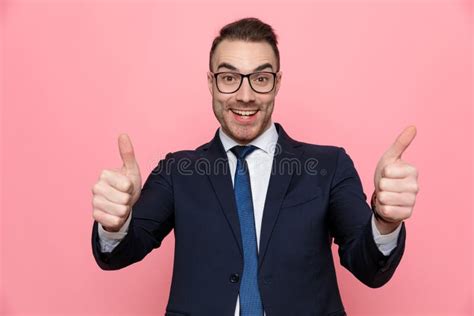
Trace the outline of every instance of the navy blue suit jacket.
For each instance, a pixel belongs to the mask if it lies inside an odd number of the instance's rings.
[[[302,143],[289,138],[280,124],[276,123],[279,136],[263,213],[259,251],[258,281],[266,316],[311,315],[345,315],[337,283],[331,247],[332,241],[336,243],[341,264],[368,287],[381,287],[391,278],[402,257],[405,243],[405,227],[403,223],[396,247],[389,256],[384,256],[378,249],[373,238],[371,226],[371,211],[353,162],[343,148]],[[193,150],[169,153],[149,175],[142,189],[141,196],[134,206],[128,234],[111,253],[100,253],[97,221],[93,223],[92,248],[96,263],[104,270],[120,269],[141,260],[152,250],[159,247],[163,239],[174,229],[175,251],[172,282],[166,315],[234,315],[243,267],[242,244],[231,178],[226,155],[217,131],[213,140]]]

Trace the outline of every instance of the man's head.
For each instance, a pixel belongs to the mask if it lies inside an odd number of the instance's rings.
[[[248,18],[234,22],[223,27],[213,43],[210,53],[210,70],[208,74],[208,83],[213,101],[213,110],[224,131],[236,141],[243,144],[250,142],[270,127],[275,98],[279,90],[281,79],[279,52],[277,46],[277,39],[272,27],[254,18]],[[253,74],[248,77],[240,77],[249,74]]]

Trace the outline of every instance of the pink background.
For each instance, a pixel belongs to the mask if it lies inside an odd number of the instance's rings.
[[[225,4],[211,2],[91,1],[4,1],[0,3],[1,105],[0,187],[1,209],[1,315],[150,315],[163,314],[168,298],[173,256],[173,235],[168,236],[160,249],[151,253],[141,262],[119,271],[107,272],[100,270],[93,259],[90,242],[92,224],[91,189],[102,169],[120,167],[117,140],[118,133],[127,132],[132,139],[144,179],[166,152],[196,147],[209,140],[219,125],[213,115],[206,80],[210,44],[220,27],[229,22],[245,16],[256,16],[273,25],[279,35],[283,75],[283,80],[274,116],[294,138],[308,142],[343,146],[352,157],[363,181],[366,195],[373,191],[373,173],[378,159],[405,126],[415,123],[419,133],[403,158],[419,168],[421,188],[413,216],[407,222],[407,241],[405,255],[394,277],[386,286],[375,290],[364,286],[336,262],[338,277],[345,308],[350,315],[470,315],[473,311],[473,95],[472,31],[474,6],[468,1],[394,1],[278,2],[230,1]]]

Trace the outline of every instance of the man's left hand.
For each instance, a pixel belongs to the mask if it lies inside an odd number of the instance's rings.
[[[409,126],[401,133],[387,151],[382,156],[377,165],[374,176],[375,198],[375,212],[381,217],[375,221],[380,234],[387,234],[395,230],[403,220],[409,218],[412,214],[419,188],[418,181],[418,172],[416,167],[402,160],[401,156],[408,147],[416,135],[416,130],[415,126]]]

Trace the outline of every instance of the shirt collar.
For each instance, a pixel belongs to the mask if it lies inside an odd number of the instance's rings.
[[[249,143],[248,145],[253,145],[262,150],[266,153],[273,153],[274,148],[276,145],[278,138],[278,133],[276,129],[275,124],[272,122],[270,127],[260,135]],[[241,145],[234,140],[223,131],[221,126],[219,129],[219,136],[225,150],[227,152],[233,147],[237,145]]]

